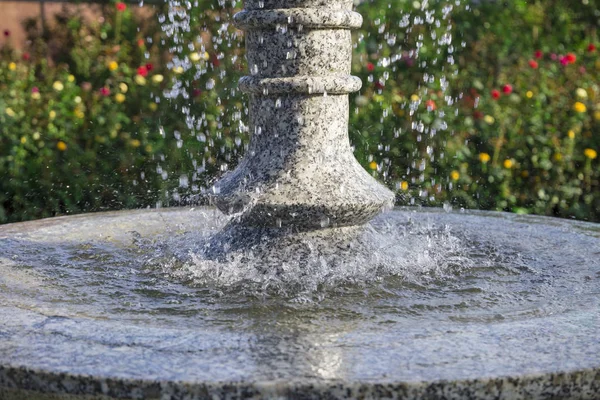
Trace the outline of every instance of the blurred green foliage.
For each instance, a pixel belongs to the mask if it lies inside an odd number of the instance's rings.
[[[398,203],[490,209],[550,215],[600,221],[600,133],[600,53],[592,47],[597,41],[600,6],[593,2],[566,5],[559,1],[484,1],[458,4],[454,1],[373,1],[360,3],[356,9],[366,18],[362,29],[356,32],[353,72],[364,80],[363,90],[351,97],[350,135],[359,161],[398,193]],[[28,47],[20,53],[7,46],[0,50],[0,222],[11,222],[77,212],[203,202],[212,181],[220,172],[235,166],[249,138],[244,97],[236,90],[236,83],[245,70],[243,35],[228,22],[240,3],[205,0],[183,14],[174,3],[156,9],[157,18],[141,18],[130,9],[119,10],[116,4],[103,5],[101,21],[85,20],[80,12],[63,12],[47,32],[41,32],[35,24],[28,23]]]

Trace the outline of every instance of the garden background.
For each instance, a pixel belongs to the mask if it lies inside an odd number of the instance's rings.
[[[375,0],[356,5],[366,22],[355,35],[353,73],[363,78],[363,90],[351,97],[350,135],[357,159],[397,193],[397,205],[446,206],[510,211],[600,221],[600,58],[596,26],[600,26],[600,4],[594,1],[518,0],[476,2]],[[25,37],[21,40],[0,25],[3,40],[0,52],[0,223],[75,213],[128,208],[203,204],[216,176],[235,166],[249,138],[244,95],[235,90],[235,83],[245,72],[243,34],[227,23],[242,4],[212,0],[198,0],[190,12],[179,14],[175,3],[143,6],[121,3],[64,7],[44,28],[38,19],[23,21]]]

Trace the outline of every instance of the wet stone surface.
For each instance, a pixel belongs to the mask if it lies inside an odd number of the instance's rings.
[[[438,210],[398,210],[381,215],[346,241],[340,239],[332,249],[316,238],[300,233],[279,242],[280,252],[270,254],[280,260],[266,269],[261,248],[273,248],[268,241],[231,250],[229,259],[208,258],[215,235],[227,222],[213,209],[169,209],[69,217],[0,226],[0,397],[8,399],[47,395],[104,395],[117,398],[202,398],[209,395],[237,398],[285,396],[309,398],[375,396],[490,398],[597,398],[600,362],[600,225],[579,222],[495,213],[448,213]],[[335,234],[335,230],[323,230],[319,235]]]

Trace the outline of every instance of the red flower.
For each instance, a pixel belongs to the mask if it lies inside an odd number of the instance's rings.
[[[22,54],[22,59],[25,61],[29,61],[30,59],[30,54],[27,52],[26,52]]]
[[[382,82],[378,81],[376,82],[375,83],[375,88],[379,90],[385,89],[384,88],[385,86]]]
[[[541,50],[537,50],[536,52],[535,50],[534,57],[537,59],[539,59],[543,57],[543,54]]]
[[[530,67],[534,69],[537,69],[539,65],[537,61],[533,60],[531,60],[528,62]]]
[[[138,47],[142,47],[146,44],[145,43],[144,39],[140,39],[142,38],[138,39],[137,43]]]
[[[148,70],[146,66],[141,66],[137,68],[137,74],[143,76],[141,77],[146,77],[148,74]]]
[[[105,97],[110,96],[110,89],[106,87],[103,87],[99,89],[99,93],[103,96]]]
[[[8,30],[4,30],[4,31],[3,33],[5,37],[9,37],[10,35],[10,31]]]
[[[475,120],[479,120],[483,118],[483,113],[477,110],[473,113],[473,117]]]
[[[154,68],[152,63],[147,63],[145,66],[145,67],[148,72],[153,70],[153,68]]]
[[[367,70],[367,71],[371,72],[375,70],[375,65],[373,64],[374,63],[368,62],[366,66]]]
[[[568,63],[575,63],[577,58],[576,59],[576,55],[573,53],[569,53],[564,57],[566,58]]]
[[[34,93],[38,93],[40,92],[38,87],[34,87],[36,86],[32,87],[31,92]]]
[[[507,95],[512,93],[513,91],[513,87],[509,84],[505,84],[502,89],[503,93]]]
[[[220,65],[220,61],[215,53],[211,57],[211,61],[214,67],[219,67]]]
[[[495,100],[500,98],[500,92],[498,90],[494,89],[493,91],[492,89],[491,95],[494,100],[495,98]]]
[[[596,50],[596,46],[592,43],[590,43],[587,48],[588,52],[592,52]]]
[[[436,110],[436,104],[433,99],[428,99],[430,100],[427,100],[425,104],[426,104],[427,110],[430,111]]]
[[[121,12],[125,11],[127,7],[127,5],[126,4],[122,2],[118,2],[117,4],[116,2],[116,9]]]

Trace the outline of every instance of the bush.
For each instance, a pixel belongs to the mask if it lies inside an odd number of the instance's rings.
[[[359,161],[398,193],[398,204],[451,205],[579,218],[600,221],[600,169],[598,163],[600,111],[599,88],[600,57],[594,47],[600,7],[592,3],[566,6],[557,1],[529,3],[519,0],[457,5],[453,2],[373,1],[358,5],[366,24],[356,33],[353,72],[364,80],[363,90],[352,96],[350,134]],[[236,89],[236,81],[245,72],[243,35],[227,22],[240,5],[204,0],[184,15],[166,5],[156,11],[165,33],[153,21],[143,20],[117,3],[103,7],[104,23],[86,23],[79,13],[64,13],[46,36],[29,23],[29,49],[19,54],[8,47],[1,50],[0,67],[0,222],[10,222],[76,212],[201,202],[215,175],[235,165],[248,141],[245,100]]]

